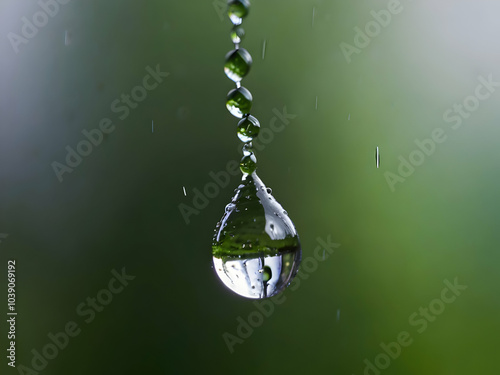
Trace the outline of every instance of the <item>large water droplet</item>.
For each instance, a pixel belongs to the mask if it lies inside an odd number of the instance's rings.
[[[242,19],[248,15],[250,6],[250,2],[247,0],[231,0],[228,4],[228,14],[231,20],[234,25],[238,25],[242,23]]]
[[[245,87],[242,86],[237,88],[230,91],[227,95],[226,102],[226,106],[230,113],[234,116],[240,118],[249,113],[252,106],[252,102],[253,98],[251,94]]]
[[[227,287],[236,293],[248,298],[261,298],[270,297],[277,294],[286,288],[297,272],[301,258],[301,248],[299,238],[293,223],[288,216],[276,216],[273,212],[283,212],[283,208],[273,197],[268,194],[264,185],[255,172],[244,176],[232,200],[234,204],[224,214],[217,226],[212,248],[213,256],[213,261],[217,275]]]
[[[245,48],[241,48],[230,51],[225,58],[224,72],[228,77],[235,82],[241,81],[243,77],[247,75],[249,71],[252,64],[252,57]]]
[[[246,142],[251,141],[258,136],[260,128],[260,124],[258,120],[253,115],[248,115],[238,122],[238,136],[241,141]]]

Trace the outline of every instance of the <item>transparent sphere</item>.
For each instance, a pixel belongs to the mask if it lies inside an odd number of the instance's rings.
[[[249,153],[243,156],[240,162],[240,170],[245,174],[249,174],[253,173],[256,169],[256,166],[257,160],[254,153],[253,152],[249,152]]]
[[[244,176],[233,197],[231,203],[227,205],[224,214],[216,227],[212,247],[212,252],[215,271],[218,276],[229,289],[247,298],[263,298],[272,296],[285,289],[292,280],[298,270],[301,258],[301,248],[299,238],[293,223],[283,208],[268,191],[255,172]]]
[[[233,43],[238,44],[242,41],[245,35],[245,32],[241,25],[234,25],[232,29],[231,28],[230,36]]]
[[[238,122],[238,136],[241,141],[246,142],[251,141],[258,136],[260,128],[260,124],[258,120],[252,115],[248,115]]]
[[[235,25],[239,25],[242,23],[242,19],[248,15],[250,6],[250,2],[247,0],[231,0],[228,4],[228,14],[232,23]]]
[[[252,64],[252,57],[245,48],[241,48],[230,51],[225,57],[224,71],[228,78],[229,78],[235,82],[240,82],[248,73]]]
[[[242,149],[243,155],[251,155],[249,154],[254,153],[252,142],[248,142],[244,144]]]
[[[252,102],[253,98],[250,92],[242,86],[232,90],[227,94],[226,101],[226,107],[233,116],[240,118],[249,113],[252,106]]]

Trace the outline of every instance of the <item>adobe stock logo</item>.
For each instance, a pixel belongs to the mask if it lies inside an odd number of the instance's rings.
[[[56,17],[60,10],[60,5],[68,4],[71,0],[39,0],[37,3],[41,9],[33,14],[31,18],[23,17],[21,19],[22,24],[21,29],[21,36],[11,31],[6,35],[12,47],[16,54],[19,52],[19,45],[26,44],[38,34],[39,30],[48,24],[50,18]]]
[[[15,367],[20,375],[37,375],[45,371],[48,366],[67,348],[74,339],[80,335],[84,326],[71,319],[63,325],[61,330],[54,333],[50,331],[47,335],[48,342],[38,349],[34,348],[31,350],[32,358],[29,366],[21,364]],[[112,277],[108,282],[104,288],[100,289],[94,297],[87,297],[86,301],[79,304],[76,308],[76,314],[81,317],[86,317],[83,321],[87,324],[92,323],[96,317],[97,313],[102,312],[115,298],[119,294],[137,277],[126,273],[125,267],[119,272],[114,269],[111,271]]]
[[[241,175],[238,161],[234,160],[230,160],[227,164],[225,170],[215,173],[211,170],[208,174],[212,181],[207,182],[201,190],[197,188],[192,189],[192,205],[181,203],[177,206],[186,224],[190,224],[191,221],[190,216],[200,214],[201,211],[209,205],[211,199],[216,198],[222,190],[228,186],[231,176]],[[269,127],[261,127],[258,137],[252,141],[253,147],[256,151],[261,151],[274,140],[275,134],[279,133],[285,130],[286,128],[297,115],[286,112],[288,107],[284,106],[282,112],[275,108],[272,111],[274,115],[269,122]],[[241,153],[241,147],[239,144],[238,149]]]
[[[275,307],[283,304],[286,300],[286,291],[269,298],[253,301],[255,308],[245,319],[239,316],[235,319],[238,324],[235,334],[224,332],[222,337],[230,353],[234,353],[236,345],[240,345],[253,334],[254,331],[264,323],[265,318],[271,317],[274,313]],[[291,282],[288,291],[295,291],[300,288],[303,280],[309,279],[310,275],[317,271],[319,264],[323,262],[331,256],[340,245],[339,243],[332,242],[330,234],[328,235],[326,241],[319,237],[316,239],[318,244],[315,248],[312,256],[309,256],[302,260],[300,269],[295,277]]]
[[[397,158],[400,162],[396,173],[385,171],[384,176],[391,192],[394,192],[396,184],[405,182],[416,170],[420,166],[430,157],[435,153],[438,145],[443,143],[449,138],[445,130],[441,127],[437,127],[431,131],[430,138],[424,138],[423,140],[415,139],[414,142],[417,148],[410,152],[406,159],[402,154]],[[461,104],[457,103],[443,113],[443,119],[446,123],[453,124],[449,127],[455,131],[459,129],[465,120],[471,117],[472,114],[480,108],[481,102],[485,101],[491,97],[500,86],[500,82],[493,81],[493,75],[489,74],[487,78],[480,76],[477,79],[479,83],[476,87],[473,95],[468,95],[463,99]]]
[[[111,119],[105,117],[100,120],[98,127],[90,130],[82,130],[83,139],[78,142],[74,148],[68,145],[64,148],[67,152],[65,159],[66,164],[56,161],[51,162],[52,168],[60,183],[63,181],[63,175],[66,173],[72,173],[74,169],[82,163],[84,157],[89,156],[95,148],[101,144],[106,134],[110,134],[117,128]],[[112,113],[119,114],[118,119],[122,121],[126,119],[130,114],[132,109],[137,108],[148,96],[148,92],[157,88],[170,73],[161,71],[158,63],[155,69],[148,66],[145,69],[147,73],[141,81],[141,84],[137,85],[130,90],[130,94],[121,94],[121,97],[116,99],[111,102],[110,107]]]
[[[378,36],[379,36],[383,28],[387,28],[390,24],[393,16],[403,12],[403,7],[399,0],[390,0],[387,4],[387,9],[383,9],[377,12],[373,10],[370,13],[373,19],[367,22],[364,27],[363,30],[357,26],[353,29],[355,33],[353,40],[354,46],[343,41],[339,46],[348,64],[352,61],[351,55],[356,54],[360,54],[363,49],[369,46],[372,40]]]
[[[411,327],[417,327],[415,331],[419,334],[424,333],[428,328],[430,323],[435,323],[437,319],[446,309],[447,305],[454,303],[457,299],[468,286],[460,284],[456,276],[453,283],[446,279],[443,282],[445,286],[441,291],[438,297],[430,301],[425,307],[420,306],[419,309],[408,317],[408,322]],[[362,375],[380,375],[384,370],[388,369],[392,362],[398,359],[402,353],[404,348],[409,347],[414,341],[414,339],[409,331],[404,330],[398,333],[395,340],[387,343],[381,342],[380,345],[381,350],[372,360],[365,358],[363,362],[365,367]]]

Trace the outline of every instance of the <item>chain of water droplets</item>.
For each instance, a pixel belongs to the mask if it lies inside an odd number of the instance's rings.
[[[230,33],[231,39],[234,44],[234,49],[227,53],[225,60],[224,71],[228,78],[235,82],[236,88],[232,90],[227,94],[226,101],[226,106],[230,113],[234,116],[241,119],[238,123],[237,128],[237,134],[240,140],[244,142],[243,151],[243,157],[240,163],[240,168],[243,174],[250,174],[255,171],[257,162],[254,151],[252,147],[252,140],[258,136],[260,128],[259,120],[250,114],[253,99],[250,91],[241,85],[241,81],[248,73],[252,64],[252,58],[246,49],[240,48],[240,44],[245,34],[242,24],[243,20],[249,13],[250,3],[248,0],[228,0],[228,14],[233,26]]]

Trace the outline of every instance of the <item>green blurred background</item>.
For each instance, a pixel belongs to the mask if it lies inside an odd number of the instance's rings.
[[[268,128],[275,109],[297,115],[258,155],[258,173],[293,219],[301,238],[304,259],[313,255],[318,237],[342,244],[294,291],[285,291],[286,300],[231,354],[221,334],[236,334],[239,316],[245,320],[255,309],[253,302],[234,295],[221,284],[211,267],[211,240],[215,226],[239,181],[238,175],[186,225],[178,204],[192,205],[194,192],[213,180],[208,173],[225,170],[227,161],[239,159],[235,120],[224,107],[225,94],[235,85],[223,74],[224,55],[232,48],[229,19],[220,17],[221,1],[70,1],[15,54],[7,34],[21,34],[22,16],[30,19],[41,8],[34,1],[0,0],[0,232],[9,235],[0,240],[1,314],[7,313],[6,267],[8,258],[17,260],[17,363],[31,367],[32,349],[40,351],[49,341],[47,334],[62,331],[68,321],[76,321],[82,330],[40,374],[88,374],[187,373],[363,374],[366,359],[373,362],[383,343],[394,342],[401,331],[408,331],[414,340],[381,374],[497,374],[496,357],[499,345],[498,251],[499,119],[499,92],[495,92],[455,130],[442,119],[445,111],[474,93],[480,75],[500,81],[499,3],[491,1],[441,0],[401,1],[402,11],[348,64],[339,46],[343,42],[353,45],[354,27],[363,28],[390,1],[252,1],[251,13],[243,25],[247,34],[242,44],[254,57],[252,70],[242,83],[254,94],[253,114]],[[97,128],[101,118],[111,118],[117,128],[59,183],[50,163],[65,161],[67,144],[74,148],[84,138],[81,131]],[[400,155],[405,158],[436,128],[444,128],[448,139],[392,192],[383,173],[397,173]],[[88,325],[75,308],[107,286],[113,269],[123,269],[136,278]],[[111,109],[111,103],[141,83],[148,65],[171,73],[123,122]],[[420,334],[407,318],[442,294],[444,280],[456,279],[469,287]],[[7,323],[2,318],[0,348],[7,352]],[[0,373],[23,373],[8,367],[3,355]],[[382,166],[375,168],[374,151],[379,146]]]

